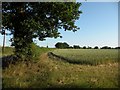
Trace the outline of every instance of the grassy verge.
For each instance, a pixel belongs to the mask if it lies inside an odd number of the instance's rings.
[[[17,62],[14,64],[9,63],[9,66],[8,67],[3,69],[2,71],[3,77],[3,87],[6,88],[24,88],[33,87],[34,82],[36,82],[40,79],[41,81],[46,80],[48,74],[46,73],[50,73],[46,70],[49,70],[46,68],[48,68],[46,64],[45,63],[41,63],[42,58],[40,57],[43,53],[47,53],[49,51],[55,50],[51,48],[42,48],[35,46],[31,47],[34,49],[34,60],[31,61],[33,62],[24,62],[26,61],[20,62],[22,61],[18,62]],[[7,59],[9,60],[10,59],[9,56],[10,54],[8,53],[6,53],[8,49],[7,47],[4,57],[8,57],[7,56],[9,57]],[[13,53],[12,49],[11,51],[8,52]],[[15,61],[17,61],[16,59]],[[41,64],[38,64],[39,63]]]

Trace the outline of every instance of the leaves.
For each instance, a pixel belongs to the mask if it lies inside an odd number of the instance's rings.
[[[65,3],[67,2],[3,2],[2,5],[2,20],[3,20],[2,24],[4,28],[12,32],[10,33],[13,34],[13,39],[16,50],[16,52],[20,53],[21,52],[28,52],[29,49],[26,49],[27,47],[30,48],[30,44],[33,42],[32,39],[38,37],[41,41],[45,40],[46,37],[55,37],[53,38],[61,37],[59,32],[57,30],[63,28],[65,31],[68,30],[75,32],[76,31],[79,29],[75,24],[74,22],[78,19],[81,13],[82,12],[78,9],[81,5],[81,3],[69,2]],[[26,50],[21,50],[24,49]]]
[[[77,3],[71,2],[67,3],[59,2],[60,3],[56,2],[43,2],[45,3],[41,2],[36,3],[31,2],[27,3],[28,2],[23,2],[19,3],[15,2],[11,2],[7,3],[5,2],[2,4],[3,8],[2,10],[3,14],[3,26],[7,26],[6,30],[7,28],[11,29],[15,28],[16,32],[17,30],[17,28],[25,29],[30,29],[34,30],[31,32],[36,33],[38,32],[45,31],[47,34],[48,30],[51,31],[51,36],[49,32],[48,34],[50,35],[43,35],[43,37],[40,36],[39,33],[38,34],[41,38],[50,37],[54,37],[55,34],[55,38],[57,33],[53,34],[52,30],[55,30],[60,28],[63,27],[63,29],[68,30],[70,30],[77,29],[73,31],[80,29],[75,26],[75,20],[79,18],[79,16],[81,13],[81,11],[79,11],[79,7],[81,6],[81,3]],[[58,37],[60,36],[58,35],[57,35]],[[17,27],[18,26],[20,27]]]

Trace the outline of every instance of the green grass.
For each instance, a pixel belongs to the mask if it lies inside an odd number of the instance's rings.
[[[34,55],[33,54],[33,59],[35,59],[31,61],[37,62],[38,61],[41,54],[48,52],[52,50],[54,50],[54,48],[50,48],[40,47],[34,44],[32,44],[32,50],[34,51],[32,51]]]
[[[99,65],[93,66],[95,65],[88,65],[72,64],[65,62],[59,60],[51,59],[47,56],[47,52],[54,51],[52,52],[56,52],[57,50],[45,48],[40,48],[36,50],[38,50],[40,55],[39,56],[39,60],[37,60],[37,63],[31,62],[28,64],[21,62],[17,63],[14,65],[11,64],[8,68],[4,69],[3,70],[3,87],[6,88],[56,88],[54,87],[59,88],[117,88],[118,86],[118,63],[116,62],[106,63]],[[107,51],[105,52],[109,52],[111,51]],[[93,49],[92,53],[94,51]],[[84,53],[85,55],[85,52]]]
[[[56,49],[58,50],[54,50],[53,53],[59,56],[61,56],[67,58],[69,62],[73,63],[77,62],[75,63],[85,64],[96,65],[101,64],[114,62],[118,62],[118,50],[114,49]]]
[[[2,53],[2,47],[0,47],[0,57],[3,56],[12,55],[14,50],[14,48],[9,47],[5,47],[4,49],[4,53]]]

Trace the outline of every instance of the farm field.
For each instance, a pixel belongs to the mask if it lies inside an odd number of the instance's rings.
[[[67,61],[71,63],[84,64],[94,65],[103,64],[107,63],[118,62],[118,50],[114,49],[57,49],[59,50],[55,50],[52,52],[56,55],[61,56],[67,59]]]
[[[36,61],[38,62],[29,62],[29,64],[26,64],[23,62],[16,63],[15,65],[11,64],[6,68],[2,70],[3,72],[3,87],[6,88],[118,88],[118,71],[117,54],[117,50],[87,50],[89,49],[83,50],[85,49],[79,50],[72,50],[72,51],[68,49],[47,49],[39,48],[37,52],[37,53],[40,52],[39,55],[39,60]],[[99,62],[102,64],[96,65],[92,64],[92,65],[82,63],[78,64],[73,64],[68,62],[64,62],[61,60],[49,58],[48,53],[48,52],[52,52],[58,55],[59,55],[66,57],[70,57],[71,60],[74,60],[78,58],[78,61],[83,59],[84,57],[88,62],[93,59],[97,57],[96,61],[97,59],[98,61],[98,57],[106,63],[103,63]],[[107,57],[108,57],[110,61],[108,62],[109,61],[106,62],[105,60],[109,60],[104,58]],[[68,56],[64,56],[65,55],[66,55],[69,54]],[[105,52],[104,53],[104,54],[101,53]]]

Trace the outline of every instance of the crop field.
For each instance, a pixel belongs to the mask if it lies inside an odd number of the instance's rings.
[[[15,64],[10,64],[9,66],[2,70],[2,82],[3,88],[117,88],[119,87],[118,82],[118,69],[117,54],[118,56],[117,50],[112,49],[110,50],[99,50],[90,49],[92,50],[86,49],[78,49],[80,50],[74,49],[56,49],[42,48],[38,48],[37,46],[36,50],[38,51],[34,52],[38,54],[35,54],[39,57],[37,61],[36,62],[36,57],[34,61],[27,64],[23,62],[19,62]],[[72,62],[77,60],[77,61],[81,62],[81,60],[85,60],[89,63],[88,64],[84,64],[84,62],[76,64],[68,63],[70,62],[65,62],[61,60],[55,58],[55,59],[50,58],[48,55],[49,52],[53,52],[54,54],[59,55],[63,57],[69,58]],[[12,49],[8,54],[6,51],[6,55],[10,55],[10,52],[12,55]],[[94,61],[98,63],[99,61],[99,65],[97,64],[94,65]]]
[[[83,64],[87,64],[94,65],[103,64],[107,63],[118,62],[118,50],[112,49],[114,50],[106,49],[108,50],[104,49],[58,49],[53,52],[53,53],[59,56],[66,58],[68,62],[72,63]]]

